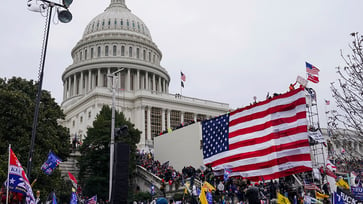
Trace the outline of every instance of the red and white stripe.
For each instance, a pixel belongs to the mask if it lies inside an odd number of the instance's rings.
[[[336,171],[337,169],[337,167],[329,160],[327,160],[326,165],[327,168],[332,171]]]
[[[260,180],[263,176],[263,179],[268,180],[306,171],[311,171],[312,167],[310,153],[307,130],[306,107],[305,94],[304,89],[300,88],[275,97],[271,99],[234,111],[230,113],[229,128],[229,151],[220,153],[204,160],[204,163],[212,165],[213,170],[218,171],[227,168],[232,170],[231,176],[240,176],[254,180]]]

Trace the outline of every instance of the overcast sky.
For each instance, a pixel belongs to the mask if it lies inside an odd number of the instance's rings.
[[[311,83],[307,84],[316,90],[321,123],[325,126],[324,109],[331,109],[334,103],[329,107],[325,107],[324,99],[333,101],[329,85],[338,79],[335,67],[344,65],[340,53],[341,48],[345,54],[349,53],[348,44],[352,41],[351,32],[362,32],[363,24],[363,0],[325,0],[307,0],[303,1],[279,0],[228,0],[224,1],[206,0],[126,0],[127,5],[132,12],[145,22],[151,32],[152,38],[164,55],[160,64],[168,71],[171,78],[170,93],[180,93],[180,70],[186,75],[186,82],[182,94],[187,96],[227,103],[233,108],[243,107],[252,102],[255,95],[258,100],[264,100],[267,93],[281,93],[287,91],[290,83],[294,83],[298,75],[306,77],[305,62],[309,62],[320,69],[320,83],[316,84]],[[27,10],[26,5],[27,0],[5,0],[0,7],[1,30],[0,35],[0,57],[0,77],[18,76],[28,79],[38,80],[38,74],[45,19],[40,14]],[[62,103],[63,89],[61,76],[66,67],[72,64],[71,50],[81,38],[86,25],[96,16],[104,11],[111,0],[75,0],[70,8],[74,19],[68,24],[51,24],[43,88],[49,90],[58,103]]]

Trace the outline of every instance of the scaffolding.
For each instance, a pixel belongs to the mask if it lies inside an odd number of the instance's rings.
[[[306,103],[308,126],[309,135],[311,134],[310,133],[314,132],[323,137],[322,134],[320,126],[318,109],[317,102],[317,98],[315,90],[311,88],[306,88]],[[316,169],[320,170],[322,167],[325,173],[326,164],[327,150],[326,143],[317,141],[312,138],[309,136],[309,138],[311,157],[313,170]],[[320,185],[324,183],[323,179],[325,178],[323,178],[319,180]],[[311,182],[316,183],[316,181],[314,178],[314,172],[312,176],[313,181]]]

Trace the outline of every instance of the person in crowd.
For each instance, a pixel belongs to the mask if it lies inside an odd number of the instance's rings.
[[[250,181],[251,180],[247,180],[248,189],[247,187],[246,192],[246,197],[248,201],[249,204],[260,204],[261,200],[260,202],[259,195],[259,189],[255,186],[252,185]]]

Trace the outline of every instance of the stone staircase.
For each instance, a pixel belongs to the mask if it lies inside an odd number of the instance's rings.
[[[155,192],[155,196],[163,196],[163,192],[160,189],[162,185],[162,179],[150,172],[145,169],[144,167],[137,165],[136,170],[136,176],[133,181],[135,187],[137,186],[141,192],[150,192],[152,186],[154,186]],[[76,151],[71,153],[67,160],[60,163],[59,168],[61,172],[62,177],[66,180],[70,180],[68,174],[68,172],[72,173],[78,181],[79,168],[77,165],[78,163],[77,158],[81,156],[80,152]],[[185,188],[182,184],[178,184],[174,183],[172,185],[168,185],[165,181],[165,193],[167,198],[171,198],[175,194],[184,192]],[[195,179],[194,182],[197,188],[200,188],[201,182]]]
[[[150,192],[151,187],[153,184],[155,191],[156,197],[163,196],[163,192],[160,189],[162,185],[162,179],[158,177],[152,173],[148,171],[143,167],[138,165],[136,169],[136,175],[137,175],[134,181],[133,181],[136,187],[137,185],[141,192]],[[186,187],[181,184],[172,183],[174,184],[170,185],[166,184],[165,187],[165,193],[167,198],[171,198],[175,194],[184,192],[185,188]],[[201,183],[200,181],[195,179],[194,182],[194,186],[195,184],[197,188],[201,188]],[[189,179],[185,180],[188,181]]]
[[[78,163],[77,158],[81,156],[80,152],[78,151],[74,151],[76,152],[71,152],[69,158],[68,156],[67,160],[62,162],[59,166],[61,173],[62,177],[67,180],[69,180],[68,172],[69,172],[73,175],[78,179],[78,177],[79,169],[77,165]]]

